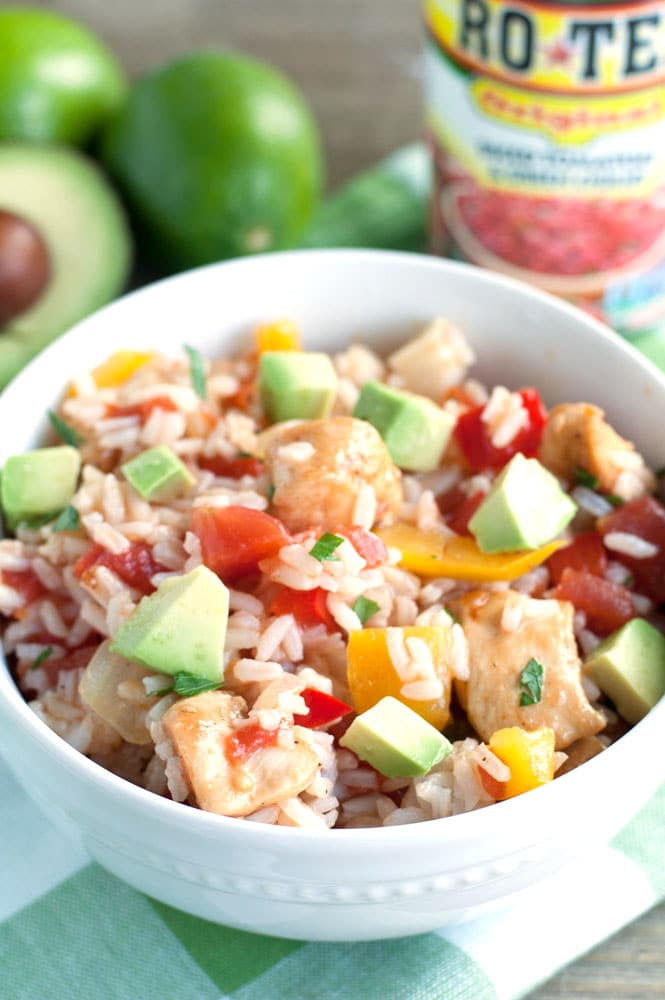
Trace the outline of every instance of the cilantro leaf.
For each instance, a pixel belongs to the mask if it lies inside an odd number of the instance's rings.
[[[600,494],[614,507],[618,507],[623,505],[626,501],[621,497],[611,493],[609,494]]]
[[[520,698],[519,705],[523,707],[536,704],[541,701],[544,669],[542,664],[532,657],[520,675]]]
[[[272,503],[276,489],[275,485],[273,483],[269,483],[267,490],[267,498],[269,503]]]
[[[600,483],[598,478],[582,468],[579,467],[575,469],[574,474],[575,481],[580,485],[587,487],[592,490],[597,490]]]
[[[78,529],[80,525],[80,519],[78,511],[73,506],[69,505],[64,509],[56,519],[52,526],[53,532],[70,531],[74,531]]]
[[[184,697],[188,697],[200,693],[217,689],[222,686],[221,682],[212,681],[183,671],[175,674],[173,688],[176,692]]]
[[[52,410],[48,410],[48,417],[53,428],[65,444],[75,447],[82,443],[84,439],[82,435],[78,432]]]
[[[206,400],[206,388],[205,367],[203,358],[200,352],[196,349],[188,345],[184,345],[184,349],[188,356],[190,364],[190,374],[193,387],[196,393],[202,400]]]
[[[363,625],[378,611],[380,610],[380,606],[376,602],[362,595],[357,598],[352,607],[353,610]]]
[[[317,541],[310,551],[310,555],[321,562],[327,560],[338,561],[339,557],[334,555],[335,550],[345,541],[342,537],[329,533],[324,533]]]
[[[53,646],[46,646],[39,654],[34,661],[31,668],[33,670],[39,669],[44,662],[52,655],[53,651]]]

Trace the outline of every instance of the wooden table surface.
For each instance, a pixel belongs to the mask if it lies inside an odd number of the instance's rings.
[[[327,156],[329,179],[332,186],[401,144],[418,137],[421,126],[421,91],[419,78],[420,28],[418,0],[49,0],[40,4],[76,16],[100,32],[134,75],[176,54],[199,47],[229,46],[271,61],[292,77],[307,94],[321,126]],[[534,1000],[592,1000],[646,1000],[665,997],[665,906],[661,906],[573,965],[532,995]]]

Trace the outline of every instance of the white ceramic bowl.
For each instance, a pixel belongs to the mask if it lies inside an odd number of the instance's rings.
[[[323,833],[250,824],[206,813],[152,795],[105,771],[69,747],[34,716],[17,691],[4,665],[0,665],[0,749],[27,791],[50,818],[79,837],[92,856],[112,872],[152,896],[196,915],[245,929],[305,939],[369,939],[415,933],[466,918],[556,871],[571,857],[609,840],[665,778],[662,736],[665,725],[665,701],[605,753],[546,787],[481,811],[411,826]],[[418,256],[369,251],[313,251],[247,259],[186,273],[130,295],[81,323],[32,363],[0,397],[0,464],[8,455],[36,446],[46,429],[45,410],[57,401],[69,376],[90,368],[118,347],[158,347],[168,353],[190,342],[212,357],[231,349],[258,321],[290,316],[301,326],[307,347],[335,350],[357,338],[380,349],[439,313],[461,325],[480,356],[479,374],[491,384],[537,384],[548,402],[583,399],[599,403],[622,433],[636,441],[651,463],[663,465],[662,420],[665,413],[665,378],[621,341],[583,313],[518,283],[470,267]]]

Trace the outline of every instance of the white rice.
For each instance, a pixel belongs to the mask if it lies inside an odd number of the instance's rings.
[[[652,558],[658,554],[659,550],[658,546],[635,535],[623,532],[608,532],[603,539],[604,545],[609,549],[639,559]]]

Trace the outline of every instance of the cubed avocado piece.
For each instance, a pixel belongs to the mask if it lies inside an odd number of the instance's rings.
[[[162,445],[144,451],[123,465],[122,470],[127,480],[141,496],[148,501],[167,502],[186,491],[195,481],[186,467],[168,446]]]
[[[222,682],[224,674],[223,656],[229,606],[229,591],[217,576],[204,566],[200,566],[183,576],[169,578],[151,595],[143,597],[130,617],[123,623],[111,644],[111,650],[132,661],[159,672],[172,675],[184,671],[216,683]]]
[[[382,774],[390,778],[411,777],[425,774],[435,765],[451,753],[452,747],[449,741],[436,729],[411,709],[395,698],[388,696],[383,698],[367,711],[357,716],[340,740],[340,744],[352,751]]]
[[[352,415],[371,423],[379,432],[395,464],[401,468],[414,471],[431,471],[438,466],[450,438],[455,422],[453,416],[426,397],[376,381],[364,383]]]
[[[1,482],[1,502],[7,526],[12,531],[22,521],[27,521],[55,516],[67,506],[76,490],[81,462],[80,452],[74,447],[64,445],[34,450],[8,458],[2,471]]]
[[[665,693],[665,636],[643,618],[635,618],[600,643],[586,658],[584,666],[586,673],[614,703],[619,714],[631,724],[637,723],[651,710]]]
[[[336,373],[329,356],[323,353],[296,351],[267,351],[260,356],[258,381],[261,402],[268,420],[272,423],[293,419],[315,419],[327,417],[332,410],[338,382]]]
[[[469,528],[483,552],[507,552],[525,549],[535,549],[554,539],[573,518],[577,510],[576,505],[562,489],[557,479],[536,460],[518,453],[510,461],[495,480],[489,492],[469,522]]]

